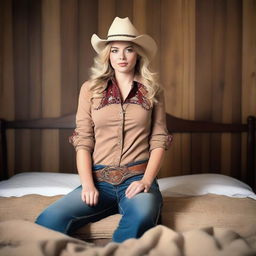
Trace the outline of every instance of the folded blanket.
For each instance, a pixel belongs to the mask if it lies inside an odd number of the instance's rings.
[[[45,228],[36,224],[27,221],[19,220],[8,221],[0,222],[0,256],[26,255],[41,256],[53,256],[57,255],[64,256],[74,256],[87,255],[92,256],[96,255],[103,256],[107,256],[111,255],[118,256],[163,255],[182,256],[231,256],[256,255],[256,240],[254,236],[247,240],[242,238],[236,233],[232,231],[224,229],[208,228],[197,230],[193,230],[182,233],[178,233],[164,226],[159,225],[149,230],[139,239],[130,239],[120,244],[111,242],[104,247],[97,247],[91,244]]]

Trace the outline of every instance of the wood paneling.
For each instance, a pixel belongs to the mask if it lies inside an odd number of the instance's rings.
[[[30,109],[29,102],[29,35],[29,21],[28,17],[29,7],[29,0],[13,0],[13,38],[14,42],[20,42],[16,44],[13,44],[14,74],[14,81],[15,117],[18,119],[25,119],[29,118]],[[15,134],[15,171],[22,170],[30,170],[30,131],[17,131]]]
[[[118,0],[117,2],[116,0],[116,7],[115,5],[116,12],[116,16],[121,17],[129,17],[132,21],[134,16],[133,9],[133,1],[122,0]]]
[[[77,97],[78,72],[78,18],[78,2],[71,0],[65,0],[61,2],[61,15],[60,19],[61,29],[61,92],[61,116],[76,111]],[[69,171],[69,172],[73,169],[68,170],[64,170],[66,166],[74,166],[74,157],[70,157],[73,151],[71,147],[66,147],[68,140],[68,136],[70,135],[71,131],[64,130],[59,132],[59,168],[61,172]],[[61,159],[65,159],[65,161],[61,161]]]
[[[162,1],[161,18],[161,25],[160,64],[160,73],[165,90],[166,100],[166,112],[186,118],[194,119],[194,102],[195,98],[194,93],[195,89],[195,24],[195,1]],[[166,159],[162,172],[163,177],[169,175],[170,173],[174,175],[181,174],[187,174],[191,172],[191,135],[175,135],[175,142],[172,146],[171,158]]]
[[[61,106],[61,50],[60,19],[60,0],[53,1],[49,0],[44,0],[42,3],[42,117],[55,117],[60,116],[61,112],[60,108]],[[59,169],[59,132],[52,130],[50,131],[42,131],[42,169],[46,171],[55,171]]]
[[[161,22],[159,22],[161,19],[161,10],[160,5],[158,1],[150,0],[146,2],[145,10],[147,19],[146,27],[146,31],[145,32],[151,35],[155,40],[158,46],[158,51],[160,51],[161,39],[162,34],[161,33]],[[157,54],[154,58],[152,63],[151,64],[152,69],[158,72],[160,72],[161,60],[161,54]]]
[[[116,1],[114,0],[98,0],[98,23],[98,31],[97,35],[101,38],[106,38],[108,31],[109,27],[111,24],[116,15]]]
[[[241,122],[241,64],[242,30],[241,26],[242,22],[241,5],[241,1],[207,1],[197,1],[197,17],[196,62],[196,102],[195,107],[196,119],[200,119],[227,122]],[[239,176],[238,171],[241,166],[240,159],[240,137],[228,134],[220,136],[218,135],[197,135],[193,136],[194,147],[198,150],[193,151],[195,158],[193,169],[208,169],[215,172],[221,169],[223,173]]]
[[[79,90],[83,82],[88,79],[88,72],[95,55],[90,43],[91,36],[94,32],[102,38],[106,36],[110,25],[115,17],[129,17],[141,33],[147,33],[154,37],[158,45],[158,53],[151,66],[160,73],[161,82],[165,90],[166,106],[167,112],[183,118],[209,120],[220,122],[244,122],[249,114],[256,115],[256,55],[256,0],[163,0],[159,1],[151,0],[54,0],[2,0],[0,4],[1,9],[0,44],[0,113],[3,118],[16,119],[58,116],[76,111]],[[235,135],[204,134],[198,135],[183,134],[175,136],[174,143],[170,149],[171,157],[165,160],[160,176],[179,175],[200,172],[217,172],[231,175],[246,180],[245,163],[245,139]],[[60,132],[56,131],[17,131],[15,137],[9,133],[9,164],[10,172],[21,169],[47,171],[75,172],[75,153],[67,138],[73,131]]]
[[[139,33],[146,33],[147,27],[147,17],[148,17],[146,12],[147,8],[146,9],[147,4],[147,0],[142,0],[138,1],[134,1],[133,4],[133,23],[136,28],[141,32]]]
[[[78,39],[78,67],[77,65],[78,71],[78,84],[76,85],[77,89],[77,95],[83,82],[88,79],[88,71],[89,67],[93,64],[93,57],[95,56],[95,52],[91,46],[91,41],[90,41],[92,34],[97,33],[98,29],[98,14],[97,16],[98,9],[98,5],[97,1],[90,1],[78,0],[78,34],[77,32]],[[77,102],[77,96],[76,99]]]
[[[1,76],[0,81],[0,117],[3,117],[9,120],[15,120],[15,111],[14,88],[14,82],[13,59],[13,36],[12,5],[13,5],[12,1],[5,0],[0,2],[0,9],[1,13],[0,17],[1,31],[1,38],[0,58],[1,68],[0,72]],[[15,147],[15,135],[13,131],[8,131],[7,135],[8,145],[8,164],[10,171],[10,175],[12,175],[14,171]]]
[[[243,45],[242,48],[242,79],[241,94],[242,101],[241,105],[242,111],[242,120],[245,121],[248,115],[255,115],[256,109],[256,60],[255,62],[256,56],[256,0],[247,0],[243,2],[243,11],[242,15],[243,19],[242,26],[243,31],[242,40]],[[242,162],[245,167],[246,158],[245,160],[246,144],[246,140],[245,135],[242,140]],[[246,180],[248,179],[245,170],[242,173],[242,178]]]
[[[42,54],[41,50],[42,46],[41,27],[41,21],[42,19],[41,14],[42,10],[41,7],[42,5],[41,0],[35,0],[37,1],[30,0],[28,9],[29,29],[29,88],[30,92],[29,99],[29,114],[30,118],[40,118],[42,115],[42,93]],[[41,150],[42,138],[40,130],[34,130],[30,132],[31,139],[30,142],[31,146],[30,151],[31,158],[30,159],[30,169],[40,171],[41,169]]]

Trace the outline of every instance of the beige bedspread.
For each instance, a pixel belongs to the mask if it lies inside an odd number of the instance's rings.
[[[164,226],[158,226],[148,231],[139,239],[130,239],[121,244],[111,243],[104,247],[96,247],[88,243],[82,241],[45,228],[31,222],[20,220],[14,220],[10,221],[5,221],[0,223],[0,256],[26,255],[41,256],[41,255],[50,256],[61,255],[59,256],[99,255],[133,256],[148,255],[155,255],[159,256],[163,255],[182,256],[213,256],[217,255],[226,256],[233,256],[256,255],[256,236],[246,240],[242,238],[236,233],[227,229],[207,228],[200,230],[193,230],[182,233],[178,233]]]
[[[164,197],[164,204],[162,212],[162,224],[176,231],[180,232],[212,226],[220,228],[227,228],[233,230],[243,237],[248,237],[256,234],[256,201],[248,198],[232,198],[225,196],[213,195],[209,195],[190,197]],[[48,197],[37,195],[26,195],[28,196],[6,198],[0,197],[0,221],[12,220],[16,219],[34,222],[36,218],[43,209],[61,197],[61,196]],[[111,238],[114,230],[117,227],[120,217],[119,213],[94,223],[89,224],[78,230],[76,236],[82,239],[90,239]]]

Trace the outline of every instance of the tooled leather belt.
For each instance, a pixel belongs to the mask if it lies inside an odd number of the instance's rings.
[[[99,182],[103,182],[101,181],[107,182],[113,185],[118,185],[125,181],[127,179],[131,177],[136,175],[143,174],[145,171],[147,166],[147,162],[145,163],[139,164],[131,166],[111,166],[103,167],[105,168],[99,170],[93,171],[93,175],[94,179],[95,180]]]

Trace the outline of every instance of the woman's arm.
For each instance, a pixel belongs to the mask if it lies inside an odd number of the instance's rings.
[[[82,85],[79,96],[77,113],[76,114],[76,128],[74,134],[70,137],[70,141],[76,149],[77,155],[76,153],[77,167],[78,171],[82,185],[82,191],[81,196],[83,201],[89,205],[93,205],[97,204],[98,200],[98,192],[94,185],[92,174],[92,162],[91,155],[94,149],[95,138],[94,137],[93,123],[91,115],[91,104],[90,97],[91,99],[91,94],[88,88],[90,84],[87,82]]]
[[[144,192],[148,192],[150,188],[153,181],[157,175],[161,167],[164,156],[165,150],[162,148],[156,148],[151,151],[150,156],[145,173],[141,181],[136,181],[130,184],[126,191],[126,196],[127,198],[131,198],[142,191]]]
[[[82,186],[82,191],[81,196],[83,201],[87,204],[91,206],[96,205],[98,202],[99,193],[97,189],[95,187],[92,174],[92,166],[91,153],[85,149],[81,149],[77,151],[76,157],[77,163],[77,167]]]
[[[154,148],[156,149],[152,150],[150,156],[146,170],[142,180],[145,184],[149,185],[149,186],[146,192],[147,192],[153,181],[157,175],[162,165],[163,159],[164,159],[165,151],[163,148]]]
[[[164,98],[163,91],[158,96],[158,102],[154,105],[152,113],[152,119],[151,134],[149,140],[149,148],[150,154],[148,164],[145,173],[141,181],[136,181],[130,184],[126,191],[126,197],[130,198],[137,194],[141,192],[141,191],[148,192],[153,181],[158,173],[161,166],[164,155],[164,151],[168,149],[169,145],[169,140],[168,131],[166,127],[166,116]]]

